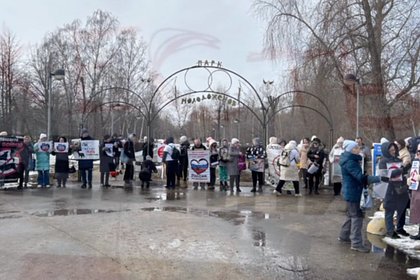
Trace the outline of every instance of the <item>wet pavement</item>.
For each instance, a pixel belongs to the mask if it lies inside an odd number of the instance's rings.
[[[412,279],[406,273],[406,268],[420,266],[419,262],[384,244],[380,237],[368,235],[373,251],[368,254],[358,253],[350,250],[349,245],[339,243],[336,238],[344,216],[345,203],[339,198],[333,198],[331,189],[322,189],[321,195],[296,197],[290,195],[274,196],[268,186],[263,194],[251,194],[249,183],[245,183],[240,194],[215,191],[194,190],[190,187],[171,191],[164,189],[160,181],[154,181],[149,190],[142,190],[137,186],[130,190],[119,188],[102,189],[96,184],[92,190],[80,189],[76,181],[64,189],[33,189],[0,191],[0,279]],[[114,181],[114,185],[121,186],[122,182]]]

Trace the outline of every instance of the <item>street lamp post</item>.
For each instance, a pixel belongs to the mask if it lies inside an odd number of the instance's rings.
[[[359,109],[359,103],[360,79],[358,79],[355,75],[351,74],[346,74],[344,77],[344,83],[347,85],[351,86],[355,86],[356,90],[356,137],[359,137],[359,114],[360,116]]]
[[[51,102],[52,82],[52,77],[53,77],[58,80],[62,80],[64,79],[65,71],[62,69],[57,69],[56,71],[52,72],[49,73],[48,82],[48,107],[47,126],[47,133],[48,139],[51,139],[51,108],[52,110]]]
[[[238,119],[234,119],[234,121],[233,121],[237,126],[237,135],[238,139],[242,139],[240,137],[240,120]]]

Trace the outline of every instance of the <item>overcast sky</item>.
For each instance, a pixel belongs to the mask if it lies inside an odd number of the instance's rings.
[[[251,8],[252,0],[120,0],[73,0],[69,1],[49,0],[0,0],[1,5],[0,14],[0,22],[15,34],[20,43],[25,47],[40,42],[46,33],[53,31],[58,27],[71,22],[75,19],[81,19],[84,23],[87,17],[98,9],[110,12],[119,20],[122,26],[135,27],[151,48],[149,54],[154,69],[164,76],[169,75],[175,71],[195,64],[200,59],[223,61],[223,66],[239,73],[250,81],[257,87],[262,84],[262,79],[271,80],[278,80],[279,75],[285,76],[286,57],[282,62],[273,62],[260,55],[263,47],[264,23],[256,19]]]

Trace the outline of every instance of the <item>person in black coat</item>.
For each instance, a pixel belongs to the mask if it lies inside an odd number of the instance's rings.
[[[64,189],[66,187],[66,183],[69,175],[69,157],[68,157],[71,152],[70,147],[67,152],[63,152],[58,150],[55,150],[50,153],[53,155],[55,155],[56,159],[55,164],[55,177],[57,180],[57,188],[61,188],[61,185]],[[60,137],[58,141],[60,143],[67,143],[67,139],[64,137]]]
[[[188,151],[190,147],[190,144],[187,137],[185,136],[181,136],[180,139],[180,150],[179,165],[178,180],[179,182],[182,177],[183,181],[187,181],[188,175]]]
[[[388,237],[395,239],[399,238],[399,235],[407,236],[409,235],[404,229],[405,217],[401,217],[405,211],[409,198],[408,189],[405,183],[405,179],[403,177],[403,173],[402,160],[398,158],[398,146],[394,143],[386,142],[381,145],[382,156],[379,162],[379,174],[383,177],[387,177],[389,181],[384,200],[386,233]],[[394,213],[397,212],[397,220],[398,222],[396,231],[394,225]]]
[[[84,189],[88,186],[89,189],[93,188],[92,187],[92,180],[93,164],[93,160],[79,160],[79,170],[81,174],[82,182],[82,186],[80,187]],[[86,129],[82,129],[81,136],[81,140],[94,140],[89,134],[88,130]]]
[[[311,162],[308,169],[309,194],[312,194],[313,190],[316,195],[320,195],[318,190],[320,182],[322,175],[322,169],[325,156],[325,154],[322,148],[320,147],[321,143],[320,139],[316,138],[315,137],[312,141],[310,148],[308,152],[308,158]],[[317,167],[317,170],[311,174],[310,172],[311,170],[311,166],[314,165],[313,169],[314,168]]]
[[[114,155],[114,151],[118,148],[114,145],[113,139],[109,135],[105,135],[101,146],[100,153],[100,181],[101,187],[110,187],[109,180],[109,176],[111,171],[115,171]]]
[[[150,141],[145,142],[143,147],[142,150],[143,157],[143,161],[145,161],[148,154],[153,160],[154,139],[152,138],[151,137]],[[145,140],[147,140],[147,137],[145,137]]]
[[[130,134],[127,140],[124,145],[123,151],[128,158],[128,160],[126,163],[126,169],[124,175],[124,179],[125,183],[129,186],[132,186],[132,182],[134,178],[134,167],[135,155],[134,144],[137,140],[137,138],[135,134]]]
[[[142,162],[142,168],[139,174],[139,177],[141,181],[141,188],[144,188],[144,183],[146,183],[146,188],[149,188],[150,183],[152,174],[152,172],[157,173],[157,169],[156,166],[152,160],[153,159],[149,156],[146,156],[146,160]]]

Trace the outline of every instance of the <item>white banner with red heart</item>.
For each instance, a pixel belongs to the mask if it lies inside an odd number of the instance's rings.
[[[189,176],[189,182],[210,182],[210,169],[209,150],[188,150]]]

